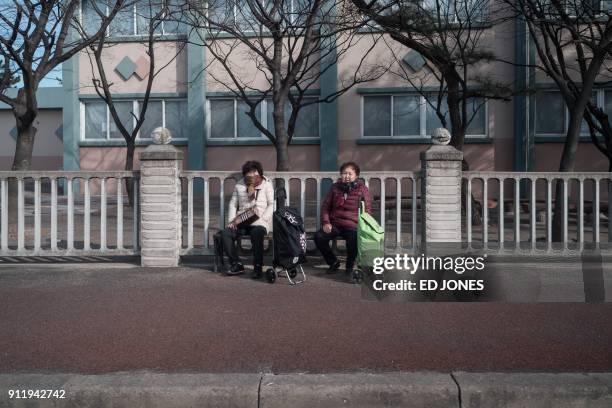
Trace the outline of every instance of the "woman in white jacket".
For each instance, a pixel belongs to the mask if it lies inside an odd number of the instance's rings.
[[[258,279],[262,277],[263,261],[263,245],[264,237],[267,233],[272,231],[272,219],[274,208],[274,191],[271,181],[264,177],[262,165],[256,161],[248,161],[242,167],[243,178],[236,184],[229,204],[227,228],[222,231],[222,238],[224,250],[228,256],[231,265],[227,275],[236,275],[244,273],[244,267],[240,262],[235,250],[234,242],[242,235],[249,234],[251,239],[253,255],[253,278]],[[234,220],[236,215],[248,209],[253,209],[259,218],[247,227],[237,227]]]

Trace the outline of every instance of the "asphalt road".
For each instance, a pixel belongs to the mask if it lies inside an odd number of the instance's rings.
[[[151,370],[162,372],[327,372],[436,370],[500,371],[610,371],[612,367],[612,304],[558,303],[525,304],[509,303],[467,303],[383,302],[362,300],[360,287],[324,276],[319,268],[305,284],[290,288],[284,281],[273,285],[243,277],[224,277],[197,267],[155,270],[119,265],[92,265],[0,266],[0,373],[35,372],[101,373],[122,371]]]

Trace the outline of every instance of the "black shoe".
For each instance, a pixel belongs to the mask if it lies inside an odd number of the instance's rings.
[[[326,274],[333,274],[337,272],[340,266],[340,261],[336,260],[333,264],[332,263],[326,271]]]
[[[261,278],[263,274],[261,265],[254,265],[254,268],[251,277],[253,279],[261,279]]]
[[[244,267],[240,262],[235,262],[237,263],[233,263],[228,271],[226,271],[226,275],[232,276],[237,275],[243,274],[245,272]]]

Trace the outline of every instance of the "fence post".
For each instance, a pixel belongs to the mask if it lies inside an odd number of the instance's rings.
[[[461,241],[461,195],[462,163],[463,153],[451,146],[445,145],[433,145],[427,151],[420,153],[423,179],[422,184],[422,245],[424,249],[435,247],[443,247],[447,245],[457,248]]]
[[[141,162],[140,181],[140,207],[141,266],[154,267],[163,267],[178,266],[180,254],[182,236],[181,231],[181,187],[179,175],[182,168],[183,152],[170,145],[149,145],[139,156]]]

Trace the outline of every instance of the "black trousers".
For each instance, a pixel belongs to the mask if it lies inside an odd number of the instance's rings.
[[[323,256],[328,265],[331,265],[337,261],[337,258],[330,247],[330,241],[339,236],[345,239],[347,250],[347,258],[346,267],[348,271],[353,268],[357,254],[357,231],[355,230],[343,229],[333,226],[331,233],[325,233],[322,229],[316,232],[314,238],[316,246]]]
[[[244,235],[250,235],[253,255],[253,265],[263,265],[263,244],[266,233],[266,228],[262,226],[250,226],[243,229],[231,229],[227,228],[222,231],[221,234],[224,250],[232,264],[238,262],[239,260],[234,243],[240,237]]]

